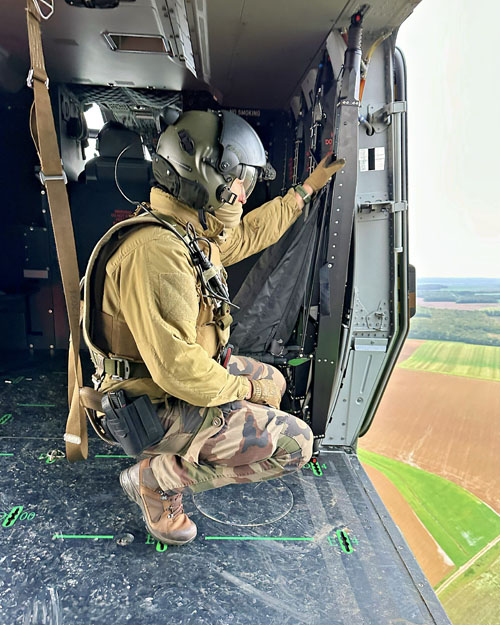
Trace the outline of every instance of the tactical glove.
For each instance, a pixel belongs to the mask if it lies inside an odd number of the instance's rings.
[[[260,379],[258,380],[251,380],[252,389],[252,393],[249,399],[250,402],[260,404],[266,404],[279,410],[281,398],[281,394],[279,389],[276,385],[273,380],[265,379]]]
[[[343,168],[345,164],[345,159],[333,160],[333,154],[331,153],[324,157],[310,175],[304,182],[304,184],[308,184],[313,190],[315,192],[319,191],[337,171]]]

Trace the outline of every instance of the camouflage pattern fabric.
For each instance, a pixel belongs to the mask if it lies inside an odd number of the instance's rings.
[[[282,397],[286,389],[286,382],[284,376],[275,367],[260,362],[254,359],[240,356],[231,356],[227,368],[230,374],[247,376],[248,378],[257,380],[262,379],[272,379],[281,391]]]
[[[187,487],[195,493],[233,483],[242,483],[269,480],[297,470],[309,461],[312,453],[313,435],[308,425],[300,419],[285,412],[244,400],[239,400],[216,407],[219,411],[220,426],[214,435],[206,438],[197,453],[190,453],[190,446],[182,450],[182,456],[177,450],[179,446],[174,439],[188,436],[200,421],[200,414],[207,410],[179,401],[173,403],[165,417],[166,435],[158,445],[147,451],[154,456],[151,465],[154,475],[162,489],[166,491],[181,491]],[[252,379],[273,379],[283,394],[286,386],[285,379],[277,369],[249,358],[233,356],[228,365],[229,372],[234,375],[244,375]]]

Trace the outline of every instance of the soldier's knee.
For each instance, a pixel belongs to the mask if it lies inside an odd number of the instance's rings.
[[[291,415],[287,415],[287,426],[285,430],[278,440],[278,447],[281,451],[284,470],[289,471],[298,470],[308,462],[312,456],[313,446],[313,433],[307,424],[298,418]]]
[[[312,456],[314,439],[311,430],[311,435],[309,439],[303,439],[302,441],[301,448],[302,452],[298,468],[300,468],[309,462]]]
[[[285,378],[281,372],[276,368],[270,365],[264,365],[267,369],[267,375],[263,376],[269,379],[272,379],[280,391],[282,397],[284,395],[286,388],[286,382]]]

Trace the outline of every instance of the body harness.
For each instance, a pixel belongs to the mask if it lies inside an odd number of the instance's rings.
[[[85,302],[83,324],[84,338],[90,350],[92,360],[96,369],[93,379],[95,390],[99,390],[105,375],[110,375],[113,381],[121,381],[133,378],[151,377],[146,365],[142,362],[134,362],[117,354],[108,356],[104,350],[94,343],[92,324],[93,312],[99,309],[102,298],[106,263],[122,242],[123,230],[141,226],[158,224],[173,233],[188,249],[192,264],[196,271],[201,289],[201,296],[212,301],[215,325],[222,331],[226,330],[232,322],[230,306],[237,307],[229,300],[229,294],[225,281],[211,260],[210,241],[196,234],[193,224],[189,223],[184,228],[171,217],[158,215],[147,203],[141,203],[137,207],[134,217],[116,225],[107,232],[94,248],[84,281],[85,291]],[[217,356],[222,365],[227,364],[231,349],[222,347]],[[208,255],[200,248],[199,241],[205,242],[208,247]]]

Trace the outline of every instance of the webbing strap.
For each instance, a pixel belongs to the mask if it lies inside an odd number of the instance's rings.
[[[66,428],[66,456],[70,462],[86,459],[88,455],[88,442],[86,416],[79,399],[79,390],[82,385],[82,375],[79,355],[80,335],[79,317],[80,313],[80,300],[79,277],[75,244],[69,204],[58,145],[48,88],[48,79],[45,67],[40,26],[40,14],[33,0],[27,0],[27,20],[31,65],[28,83],[34,90],[34,103],[31,110],[30,127],[41,165],[41,178],[47,193],[70,328],[70,346],[68,364],[68,400],[70,408]]]
[[[113,358],[104,358],[104,372],[118,380],[125,380],[133,378],[151,378],[151,374],[145,364],[129,361],[124,358],[117,357]]]

